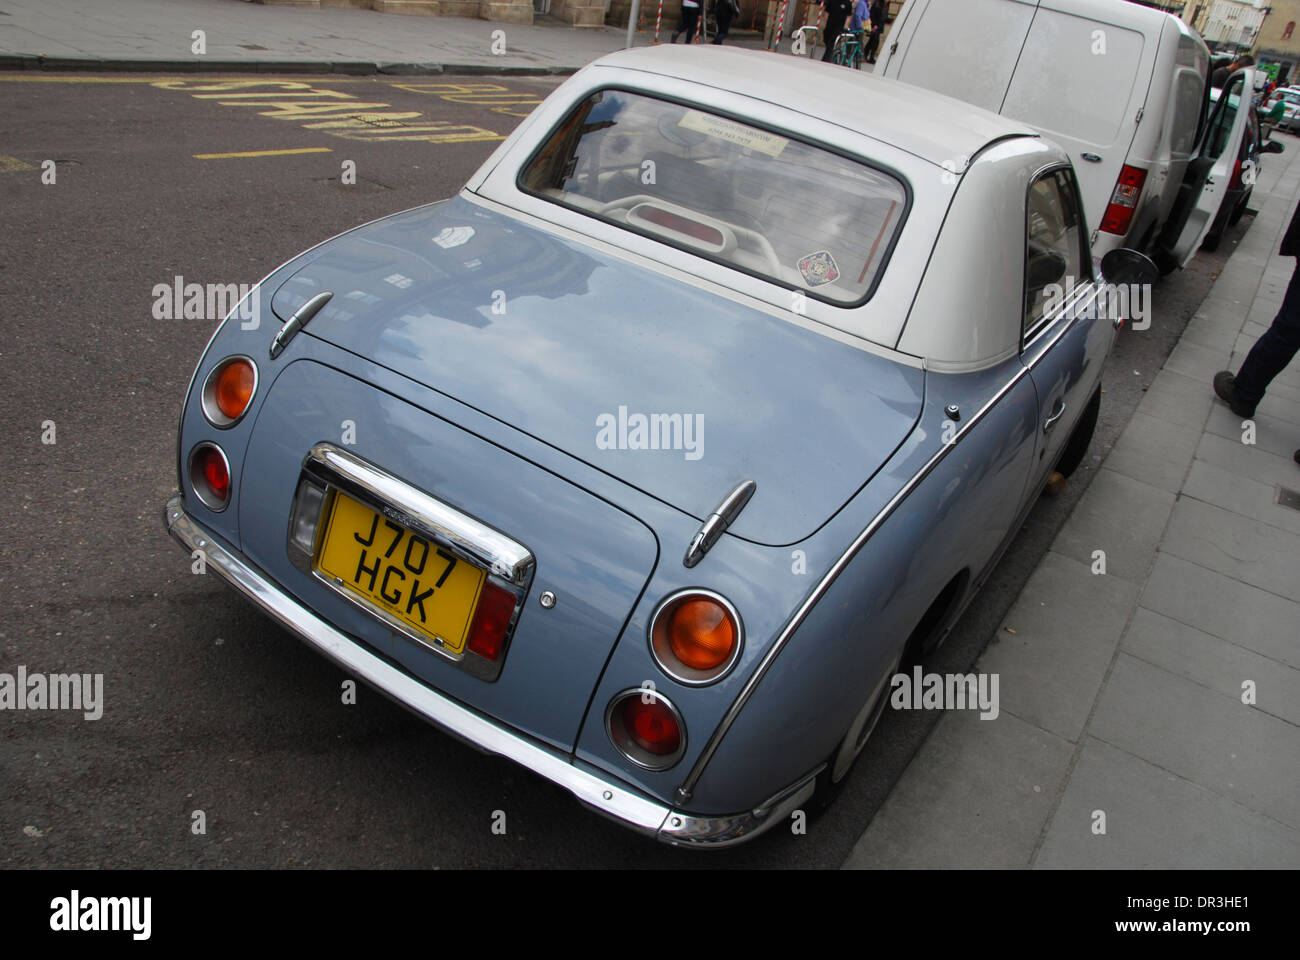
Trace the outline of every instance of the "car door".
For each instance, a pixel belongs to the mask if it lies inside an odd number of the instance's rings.
[[[1039,174],[1029,187],[1026,216],[1024,324],[1022,330],[1022,360],[1029,369],[1038,398],[1039,420],[1036,458],[1028,495],[1036,495],[1049,470],[1055,466],[1073,429],[1099,386],[1102,368],[1114,338],[1115,327],[1098,305],[1098,286],[1093,278],[1081,202],[1072,169],[1058,167]]]
[[[1188,200],[1178,206],[1185,212],[1179,234],[1170,251],[1180,266],[1186,266],[1211,229],[1230,183],[1233,167],[1238,157],[1250,110],[1255,71],[1251,68],[1235,72],[1225,84],[1212,110],[1198,146],[1197,154],[1188,166],[1185,185],[1189,190]]]

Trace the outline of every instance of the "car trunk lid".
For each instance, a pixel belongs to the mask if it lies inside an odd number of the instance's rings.
[[[304,329],[307,334],[356,353],[514,427],[703,520],[740,481],[754,480],[758,490],[730,533],[762,544],[783,545],[803,540],[827,520],[871,477],[910,432],[920,414],[923,371],[868,352],[694,283],[636,265],[458,198],[380,220],[324,245],[274,293],[272,309],[283,320],[324,290],[334,294]]]

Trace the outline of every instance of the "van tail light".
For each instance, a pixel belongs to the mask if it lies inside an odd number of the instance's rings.
[[[1241,185],[1242,164],[1239,157],[1234,162],[1233,171],[1229,185],[1229,189],[1238,189]]]
[[[1100,224],[1100,230],[1121,236],[1127,233],[1147,175],[1146,170],[1125,164],[1122,168],[1108,206]]]

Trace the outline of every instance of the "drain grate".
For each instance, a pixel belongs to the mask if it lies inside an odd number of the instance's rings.
[[[1300,492],[1278,485],[1275,503],[1300,511]]]

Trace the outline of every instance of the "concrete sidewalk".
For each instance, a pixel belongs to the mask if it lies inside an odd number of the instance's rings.
[[[605,54],[624,47],[627,30],[608,27],[577,29],[557,21],[528,26],[467,18],[409,16],[346,8],[302,9],[219,0],[4,0],[0,15],[0,69],[77,69],[128,70],[426,74],[431,73],[571,73]],[[761,47],[761,35],[733,33],[728,43]],[[205,54],[193,54],[193,31],[204,30]],[[504,52],[494,53],[494,32],[503,31]],[[653,41],[653,29],[635,36],[637,46]],[[672,25],[665,22],[662,40],[669,40]]]
[[[1246,428],[1212,392],[1211,375],[1223,368],[1238,369],[1246,352],[1275,316],[1297,261],[1274,255],[1300,193],[1300,141],[1283,137],[1286,153],[1267,157],[1250,203],[1260,211],[1096,476],[974,669],[1000,676],[1001,714],[991,721],[965,710],[943,716],[859,841],[844,867],[1227,868],[1300,868],[1300,510],[1275,502],[1283,489],[1300,490],[1300,468],[1291,457],[1300,444],[1300,365],[1294,364],[1273,382],[1254,419],[1254,444],[1242,442]],[[1093,573],[1098,549],[1105,552],[1105,575]]]

